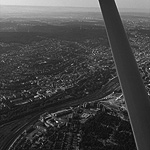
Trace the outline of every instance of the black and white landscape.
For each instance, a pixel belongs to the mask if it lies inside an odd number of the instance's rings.
[[[61,149],[70,150],[74,149],[85,150],[136,150],[135,143],[123,95],[121,90],[111,52],[102,16],[98,8],[52,7],[14,6],[6,6],[0,6],[0,147],[4,150],[34,150]],[[122,11],[121,15],[128,38],[135,57],[148,94],[150,93],[150,20],[148,13],[135,11],[136,12]]]

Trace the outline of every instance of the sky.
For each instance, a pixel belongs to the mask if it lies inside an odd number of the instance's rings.
[[[98,7],[98,0],[0,0],[0,5],[25,5],[42,6],[65,6],[82,7]],[[117,4],[118,7],[121,8],[128,8],[145,9],[150,9],[150,0],[115,0]]]

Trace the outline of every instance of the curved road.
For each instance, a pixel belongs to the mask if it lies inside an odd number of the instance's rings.
[[[13,134],[9,135],[8,136],[6,140],[2,143],[1,148],[0,150],[5,150],[9,149],[10,146],[19,135],[20,134],[30,125],[34,123],[34,121],[36,121],[39,117],[42,114],[46,111],[49,111],[50,113],[55,112],[61,109],[62,108],[66,108],[73,105],[78,105],[85,102],[99,100],[97,99],[101,99],[109,95],[120,86],[118,79],[118,77],[115,77],[112,79],[101,88],[103,89],[96,91],[96,92],[81,99],[72,101],[70,102],[66,101],[66,103],[64,100],[64,103],[57,103],[55,107],[51,108],[49,108],[39,113],[35,116],[30,119],[27,123],[17,128],[17,129]]]

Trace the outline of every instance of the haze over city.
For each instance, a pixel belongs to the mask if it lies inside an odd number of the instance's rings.
[[[107,35],[105,23],[99,6],[98,0],[0,0],[0,150],[71,150],[75,149],[82,150],[137,150],[128,114],[128,110],[119,80],[117,74],[115,65]],[[149,0],[116,0],[118,6],[120,11],[122,21],[127,34],[130,45],[136,61],[148,95],[150,95],[150,29]],[[112,38],[118,40],[115,45],[121,43],[121,34],[118,38]],[[130,64],[127,58],[123,56],[126,62],[119,64]],[[118,31],[118,27],[115,25],[112,31]],[[117,49],[122,50],[123,44]],[[130,65],[126,65],[127,69],[122,70],[128,70]],[[131,93],[131,90],[137,88],[129,88]],[[102,2],[110,2],[110,0],[104,1]],[[140,94],[142,92],[135,92]]]
[[[80,7],[99,7],[98,2],[98,0],[43,0],[45,1],[41,0],[31,0],[33,1],[29,0],[1,0],[0,3],[0,5],[23,5],[40,6],[63,6]],[[148,0],[116,0],[116,2],[119,8],[127,8],[144,9],[148,9],[149,11],[150,1]]]

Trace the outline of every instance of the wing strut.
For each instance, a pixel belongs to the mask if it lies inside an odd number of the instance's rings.
[[[104,19],[106,28],[114,59],[117,70],[117,72],[122,89],[126,102],[132,127],[134,134],[135,139],[138,150],[150,150],[150,103],[149,98],[144,85],[138,69],[138,67],[133,54],[128,40],[121,20],[119,13],[114,0],[99,0],[100,5]]]

